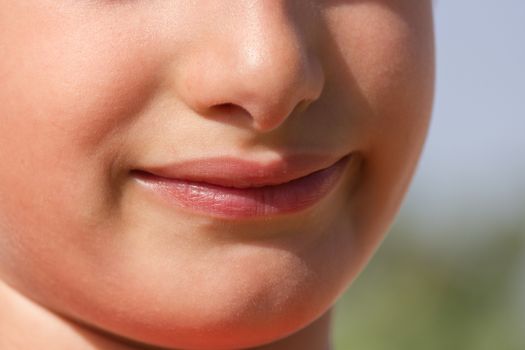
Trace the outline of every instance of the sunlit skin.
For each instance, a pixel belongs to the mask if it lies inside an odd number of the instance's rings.
[[[426,134],[431,110],[434,79],[434,51],[431,0],[199,0],[126,0],[0,0],[0,332],[0,349],[202,349],[329,350],[331,307],[368,261],[391,224],[413,174]],[[301,153],[351,158],[337,186],[312,207],[290,213],[244,218],[224,218],[166,203],[140,186],[131,171],[154,164],[168,164],[209,157],[233,157],[265,164]]]

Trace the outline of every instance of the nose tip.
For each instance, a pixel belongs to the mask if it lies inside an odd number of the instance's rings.
[[[308,38],[301,34],[300,29],[285,14],[272,12],[260,15],[257,21],[253,20],[247,25],[239,25],[243,30],[227,35],[222,34],[207,42],[206,48],[199,51],[183,69],[185,87],[182,94],[185,101],[191,108],[201,114],[213,117],[214,113],[226,111],[230,118],[242,118],[247,125],[260,132],[266,132],[276,129],[286,121],[294,112],[303,110],[320,96],[324,85],[324,72],[316,54],[309,43]]]
[[[209,95],[208,98],[218,98],[218,105],[227,104],[240,110],[242,109],[249,118],[252,126],[259,131],[270,131],[280,126],[296,111],[304,109],[312,102],[319,98],[324,84],[324,77],[319,64],[313,62],[313,59],[305,59],[302,53],[291,53],[289,48],[269,52],[257,62],[243,61],[236,63],[236,69],[225,72],[227,76],[223,78],[223,89]],[[206,95],[203,95],[204,101],[203,107],[211,106],[211,100],[206,100]]]

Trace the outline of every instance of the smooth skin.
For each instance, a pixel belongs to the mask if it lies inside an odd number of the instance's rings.
[[[0,303],[0,349],[147,349],[154,346],[172,349],[281,349],[322,350],[330,348],[330,309],[366,264],[391,225],[414,171],[426,135],[432,103],[434,79],[434,50],[431,1],[427,0],[128,0],[0,0]],[[228,156],[266,163],[290,154],[353,155],[338,188],[313,207],[293,214],[243,220],[223,219],[170,206],[147,194],[130,174],[139,167],[216,156]]]

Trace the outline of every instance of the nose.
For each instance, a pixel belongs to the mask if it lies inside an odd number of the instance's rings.
[[[324,85],[324,73],[317,53],[312,25],[293,15],[286,6],[285,1],[260,1],[235,3],[251,3],[250,7],[240,4],[235,5],[235,15],[224,14],[220,29],[207,31],[203,38],[194,44],[194,49],[190,58],[182,62],[179,72],[181,86],[179,93],[186,104],[200,114],[211,118],[220,116],[240,119],[259,132],[268,132],[279,127],[296,111],[302,111],[320,96]],[[210,24],[216,26],[216,22]]]

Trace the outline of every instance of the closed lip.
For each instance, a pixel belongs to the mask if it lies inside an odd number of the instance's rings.
[[[226,157],[210,158],[186,161],[159,167],[148,167],[131,171],[133,175],[143,187],[158,195],[172,205],[185,208],[195,212],[220,218],[237,220],[282,215],[301,211],[313,206],[329,193],[337,185],[351,155],[335,159],[328,157],[302,155],[283,158],[265,163],[237,158]]]
[[[277,158],[278,159],[265,162],[250,160],[228,156],[206,158],[187,160],[161,165],[143,166],[132,171],[137,174],[156,177],[160,180],[179,180],[197,183],[204,183],[224,187],[241,189],[280,185],[301,178],[330,167],[341,160],[349,158],[350,154],[342,157],[315,155],[294,155]]]

